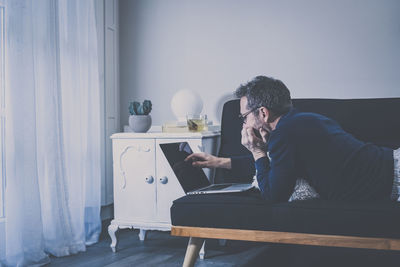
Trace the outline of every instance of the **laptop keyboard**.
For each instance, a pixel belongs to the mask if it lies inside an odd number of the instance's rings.
[[[218,190],[226,188],[232,186],[230,185],[213,185],[213,186],[206,188],[202,190],[198,190],[201,191],[207,191]]]

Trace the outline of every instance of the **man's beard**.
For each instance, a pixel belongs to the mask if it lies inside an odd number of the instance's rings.
[[[268,125],[268,124],[257,117],[255,117],[255,124],[253,128],[254,128],[258,133],[260,128],[261,128],[270,133],[272,130]]]

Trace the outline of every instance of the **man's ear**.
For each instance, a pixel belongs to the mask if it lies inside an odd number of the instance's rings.
[[[261,107],[259,110],[260,114],[261,114],[262,118],[265,122],[269,120],[268,119],[270,115],[269,110],[266,108],[265,107]]]

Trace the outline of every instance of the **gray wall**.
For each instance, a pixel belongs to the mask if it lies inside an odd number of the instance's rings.
[[[205,111],[213,121],[219,121],[222,105],[239,85],[260,74],[281,79],[291,91],[293,97],[349,98],[400,97],[400,0],[338,0],[334,1],[308,0],[251,1],[247,0],[186,0],[120,0],[120,68],[121,126],[128,123],[128,101],[150,99],[153,103],[153,124],[159,125],[166,121],[174,120],[169,101],[178,89],[193,89],[203,97]]]

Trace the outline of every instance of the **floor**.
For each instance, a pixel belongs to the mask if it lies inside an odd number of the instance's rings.
[[[197,261],[195,267],[216,266],[281,266],[285,267],[318,266],[390,266],[400,266],[400,253],[353,249],[331,248],[303,246],[273,245],[252,242],[234,241],[228,241],[225,246],[221,246],[217,240],[208,240],[206,244],[206,259]],[[145,241],[141,242],[138,237],[138,230],[123,229],[117,232],[118,239],[117,252],[113,253],[110,247],[110,239],[105,230],[98,243],[88,247],[86,252],[71,256],[58,258],[51,257],[51,263],[46,266],[105,266],[110,267],[139,266],[182,266],[188,238],[170,236],[170,232],[149,231]]]
[[[141,242],[138,237],[138,230],[123,229],[117,232],[118,237],[117,252],[113,253],[110,247],[111,240],[108,236],[104,236],[98,243],[88,247],[86,252],[71,256],[59,258],[51,257],[51,262],[48,266],[105,266],[109,267],[138,266],[182,266],[184,256],[188,240],[187,238],[177,237],[171,236],[169,232],[149,231],[144,242]],[[220,246],[218,240],[209,240],[206,244],[206,259],[197,261],[196,266],[200,267],[207,266],[245,266],[258,256],[268,250],[268,246],[256,243],[240,242],[228,242],[226,246]]]

